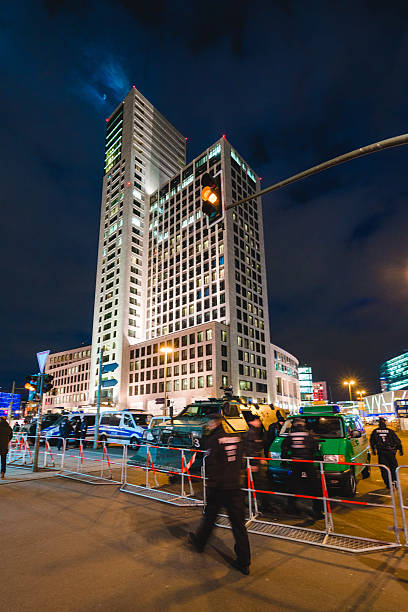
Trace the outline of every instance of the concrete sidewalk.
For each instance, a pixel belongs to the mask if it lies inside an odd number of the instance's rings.
[[[253,561],[249,578],[244,576],[229,566],[229,559],[233,557],[233,540],[230,530],[216,529],[210,544],[203,554],[193,552],[185,543],[188,531],[195,528],[200,518],[200,510],[179,508],[123,493],[115,487],[92,486],[62,478],[49,478],[9,484],[0,491],[0,514],[2,518],[0,602],[3,612],[21,612],[35,609],[54,612],[103,610],[107,612],[145,610],[175,611],[186,610],[197,612],[218,610],[242,612],[276,610],[344,612],[348,610],[398,612],[405,609],[408,598],[408,562],[404,551],[355,556],[256,535],[250,535]]]
[[[49,478],[58,475],[58,471],[54,470],[42,470],[38,472],[32,472],[32,466],[16,466],[8,464],[7,466],[5,479],[0,479],[0,485],[5,484],[10,484],[14,482],[19,482],[28,480],[32,480],[44,478]]]

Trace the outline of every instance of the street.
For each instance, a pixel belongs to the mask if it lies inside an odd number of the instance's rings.
[[[351,555],[251,534],[252,559],[251,576],[245,577],[227,565],[232,555],[232,536],[229,530],[217,529],[207,550],[199,556],[185,544],[187,532],[197,525],[201,510],[179,508],[119,492],[116,487],[95,486],[56,477],[22,483],[10,484],[0,489],[0,508],[2,519],[2,577],[0,591],[5,612],[52,608],[57,612],[68,611],[158,609],[175,610],[213,610],[221,607],[227,610],[293,610],[305,612],[315,610],[398,611],[405,608],[408,583],[408,562],[403,550],[379,554]]]

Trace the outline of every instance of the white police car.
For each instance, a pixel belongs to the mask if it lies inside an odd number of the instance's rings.
[[[149,421],[152,415],[143,412],[132,410],[124,410],[122,411],[112,410],[102,412],[100,417],[99,428],[99,440],[115,444],[126,444],[136,448],[141,444],[144,430],[148,427]],[[94,433],[94,427],[89,427],[87,433],[87,439],[93,439]]]

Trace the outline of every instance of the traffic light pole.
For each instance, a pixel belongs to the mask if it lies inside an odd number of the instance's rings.
[[[238,201],[225,206],[225,210],[231,209],[255,198],[287,186],[288,185],[330,168],[366,155],[387,149],[408,144],[408,133],[402,135],[387,139],[365,146],[329,160],[321,164],[312,167],[264,189]]]
[[[95,421],[95,432],[94,436],[93,449],[96,450],[99,437],[99,431],[100,409],[100,396],[102,381],[103,356],[103,345],[100,350],[99,365],[99,375],[98,379],[97,400],[97,409]]]
[[[38,464],[39,454],[40,436],[41,432],[42,410],[43,386],[43,382],[45,374],[41,373],[38,378],[39,390],[39,401],[37,415],[37,420],[36,433],[34,453],[33,468],[33,472],[39,471]]]

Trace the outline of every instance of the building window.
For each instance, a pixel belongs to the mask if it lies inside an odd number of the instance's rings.
[[[203,376],[199,376],[197,380],[198,380],[198,388],[204,388],[204,378]]]
[[[206,380],[206,386],[208,387],[212,387],[213,385],[213,376],[211,375],[207,375]]]

